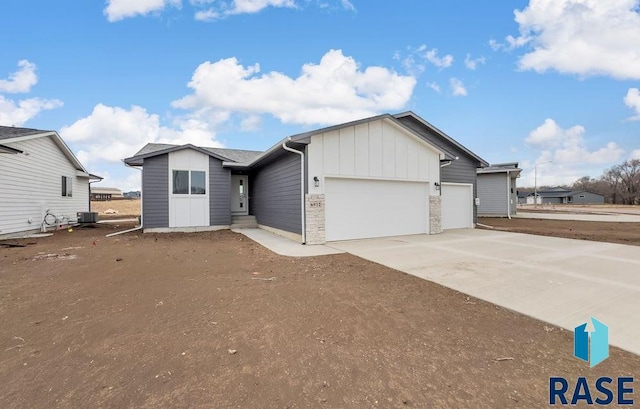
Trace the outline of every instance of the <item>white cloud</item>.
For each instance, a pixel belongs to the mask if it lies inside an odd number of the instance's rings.
[[[464,85],[462,81],[456,78],[450,78],[450,84],[453,96],[467,96],[468,94],[467,90]]]
[[[294,0],[189,0],[189,4],[195,9],[194,18],[200,21],[213,21],[233,15],[242,14],[255,14],[269,7],[278,8],[303,8]],[[114,22],[127,18],[163,12],[169,5],[178,8],[182,8],[182,0],[107,0],[107,6],[103,11],[109,21]],[[335,7],[324,1],[311,2],[306,0],[304,6],[313,5],[322,8],[339,8],[350,11],[355,11],[354,5],[348,0],[333,0]]]
[[[640,0],[530,0],[529,4],[524,10],[515,10],[515,20],[519,25],[519,37],[507,36],[508,47],[494,41],[489,44],[495,49],[504,48],[511,49],[528,45],[531,49],[519,59],[519,69],[540,71],[555,70],[561,73],[577,74],[581,76],[604,75],[619,79],[640,79],[640,12]]]
[[[188,86],[195,92],[171,103],[174,107],[204,112],[234,112],[246,115],[270,114],[285,123],[310,124],[333,124],[370,116],[383,111],[400,109],[407,103],[417,82],[413,76],[402,76],[384,67],[372,66],[363,70],[353,58],[344,56],[341,50],[330,50],[322,58],[319,64],[304,64],[298,78],[291,78],[280,72],[260,73],[260,66],[256,64],[244,67],[234,58],[223,59],[214,63],[205,62],[196,69]]]
[[[192,4],[196,5],[212,4],[216,4],[216,7],[209,7],[204,10],[197,11],[194,19],[201,21],[213,21],[230,15],[245,14],[252,14],[257,13],[269,7],[280,8],[297,8],[295,0],[234,0],[230,2],[214,2],[210,0],[192,0]]]
[[[632,151],[630,155],[630,159],[640,159],[640,149],[635,149],[637,150]]]
[[[470,54],[467,54],[464,61],[466,67],[471,70],[475,70],[479,64],[484,64],[486,61],[485,57],[480,57],[473,59],[472,59]]]
[[[341,0],[341,3],[344,9],[351,11],[355,11],[356,10],[354,5],[348,0]]]
[[[640,121],[640,90],[637,88],[630,88],[625,96],[624,101],[627,106],[635,111],[635,115],[627,119],[633,121]]]
[[[38,80],[36,73],[36,65],[26,60],[20,60],[18,63],[19,70],[9,75],[8,79],[0,79],[0,92],[11,93],[28,93],[34,85],[37,84]]]
[[[118,21],[123,19],[140,15],[146,15],[150,13],[162,11],[168,6],[181,7],[181,0],[107,0],[107,7],[103,10],[109,22],[113,22]]]
[[[55,99],[50,100],[39,98],[30,98],[17,101],[7,99],[0,94],[0,125],[9,126],[22,126],[29,120],[34,117],[42,111],[58,108],[63,106],[62,101]]]
[[[241,121],[240,127],[242,131],[253,131],[258,130],[262,122],[261,117],[257,115],[251,115],[246,117]]]
[[[438,49],[434,48],[429,50],[424,53],[424,58],[435,66],[439,68],[446,68],[450,67],[453,63],[454,59],[452,55],[448,54],[442,57],[438,57]],[[422,45],[421,48],[426,46]]]
[[[439,85],[435,82],[429,82],[431,83],[427,83],[427,87],[428,86],[433,90],[438,93],[441,93],[441,89]]]
[[[615,142],[609,142],[603,147],[591,151],[586,145],[585,138],[585,129],[582,125],[577,125],[567,129],[563,129],[552,119],[546,119],[544,123],[530,133],[525,142],[530,146],[537,150],[541,151],[544,158],[558,164],[569,165],[600,164],[606,164],[614,162],[620,158],[624,152]]]
[[[614,164],[624,155],[624,151],[615,142],[608,142],[603,147],[589,148],[585,139],[586,130],[583,126],[577,125],[564,129],[551,119],[546,119],[543,124],[532,131],[525,140],[526,144],[535,151],[537,157],[534,161],[522,160],[520,166],[525,170],[518,184],[522,186],[533,186],[535,182],[535,165],[538,164],[537,179],[538,186],[545,185],[551,186],[569,184],[586,175],[596,177],[602,174],[603,168]]]
[[[211,124],[200,119],[192,118],[175,120],[176,129],[160,125],[159,115],[148,113],[143,107],[133,106],[128,110],[120,107],[112,107],[101,104],[95,106],[91,114],[60,130],[61,137],[78,147],[78,157],[83,164],[93,164],[100,161],[117,162],[126,157],[131,156],[148,142],[152,142],[182,144],[189,143],[200,146],[218,147],[222,145],[215,139],[215,134],[212,130]]]

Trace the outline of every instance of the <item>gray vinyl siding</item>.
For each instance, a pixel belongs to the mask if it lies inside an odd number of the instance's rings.
[[[231,200],[230,196],[231,192],[231,171],[222,167],[222,161],[212,157],[209,157],[209,190],[210,212],[210,226],[225,226],[231,224],[231,213],[230,204]]]
[[[462,150],[453,144],[434,133],[412,117],[403,117],[398,119],[399,121],[422,137],[430,143],[440,149],[450,154],[460,158],[451,162],[451,164],[441,169],[441,182],[473,184],[473,194],[474,198],[478,196],[476,173],[481,164]],[[472,204],[473,210],[473,222],[477,223],[477,207]]]
[[[478,197],[480,202],[478,208],[478,214],[481,216],[507,216],[507,200],[506,173],[495,173],[493,174],[482,174],[478,175]]]
[[[258,224],[302,235],[301,210],[301,179],[300,156],[289,152],[283,152],[279,156],[250,175],[249,183],[250,199],[250,213],[256,217]]]
[[[169,227],[169,185],[168,154],[165,154],[144,159],[142,176],[143,228],[164,228]]]
[[[579,192],[572,195],[572,204],[604,204],[604,197],[600,195],[595,194],[588,192]],[[585,198],[580,198],[581,194]]]
[[[541,203],[546,204],[562,204],[563,202],[563,198],[559,197],[546,197],[542,196],[541,199]]]

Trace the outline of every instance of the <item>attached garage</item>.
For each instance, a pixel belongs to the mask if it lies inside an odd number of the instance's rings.
[[[441,188],[442,222],[442,226],[443,230],[452,229],[473,228],[473,184],[444,183],[443,181]]]
[[[424,234],[428,232],[428,200],[429,184],[425,182],[416,182],[393,180],[381,180],[350,178],[325,178],[325,185],[325,219],[326,240],[331,241],[416,234]]]

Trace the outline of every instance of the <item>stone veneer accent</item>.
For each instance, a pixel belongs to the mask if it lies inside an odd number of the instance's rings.
[[[306,225],[306,244],[310,245],[326,243],[325,228],[325,194],[305,194],[305,201]]]
[[[429,234],[438,234],[442,233],[442,215],[441,202],[441,198],[438,194],[438,196],[429,196],[429,213],[430,217],[429,224]]]

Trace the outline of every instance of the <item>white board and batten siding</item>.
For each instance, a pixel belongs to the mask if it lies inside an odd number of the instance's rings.
[[[169,227],[201,227],[210,225],[209,198],[210,193],[209,176],[209,156],[200,152],[190,149],[185,149],[169,153],[169,170],[168,175],[169,181],[168,185],[169,191]],[[173,194],[173,170],[194,171],[201,171],[205,172],[205,180],[206,192],[204,195],[180,194]]]
[[[50,137],[43,136],[6,144],[10,147],[21,150],[23,154],[0,155],[0,236],[39,229],[47,210],[57,216],[66,216],[74,223],[77,219],[77,212],[89,211],[89,178],[76,176],[78,171]],[[62,176],[70,177],[72,182],[72,197],[62,197]]]
[[[388,120],[382,119],[313,135],[307,149],[309,194],[325,194],[325,225],[327,241],[427,233],[429,220],[429,196],[438,194],[433,183],[439,181],[439,166],[440,152],[405,129]],[[315,186],[314,177],[319,178],[319,186]]]

